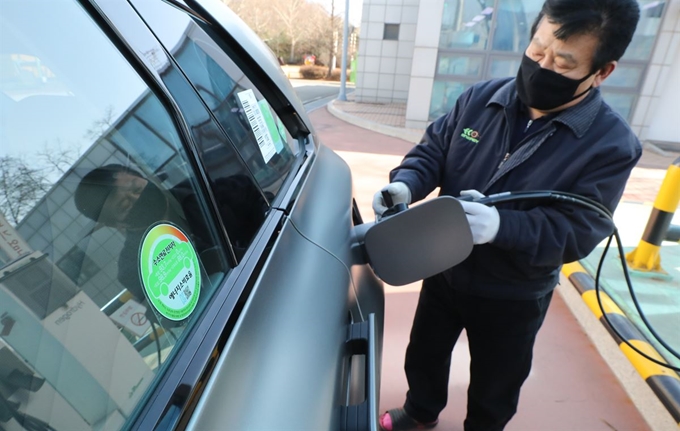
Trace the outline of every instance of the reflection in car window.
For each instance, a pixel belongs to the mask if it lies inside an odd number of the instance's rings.
[[[141,0],[134,2],[139,11],[180,66],[234,144],[268,198],[273,198],[278,192],[294,161],[294,155],[298,150],[298,144],[290,135],[276,114],[255,86],[229,57],[186,13],[163,2],[155,3]]]
[[[21,429],[20,420],[36,426],[30,429],[82,430],[121,428],[196,319],[209,298],[229,270],[222,241],[216,231],[178,131],[164,105],[84,11],[73,1],[44,2],[23,0],[0,2],[0,243],[0,428]],[[235,174],[227,186],[233,196],[241,178]],[[230,203],[228,193],[221,199],[225,207]]]

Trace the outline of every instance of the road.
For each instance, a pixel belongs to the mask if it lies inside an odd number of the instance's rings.
[[[299,97],[309,113],[319,108],[324,106],[338,95],[340,88],[340,83],[331,81],[303,80],[294,79],[290,81]],[[350,94],[355,89],[352,87],[346,87],[347,94]]]

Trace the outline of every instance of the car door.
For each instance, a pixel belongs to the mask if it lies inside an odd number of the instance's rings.
[[[367,321],[370,311],[382,316],[382,297],[375,310],[362,310],[350,279],[351,253],[351,177],[345,163],[331,152],[308,142],[306,173],[297,195],[292,195],[277,208],[288,215],[268,263],[264,268],[227,347],[214,378],[210,393],[203,397],[199,415],[194,420],[199,429],[215,427],[227,418],[238,428],[263,429],[274,427],[281,417],[290,429],[325,429],[341,422],[342,410],[337,399],[351,391],[351,385],[327,380],[329,376],[347,376],[351,375],[346,342],[348,323]],[[247,76],[257,76],[253,71],[257,66],[240,56],[225,40],[229,35],[220,36],[221,26],[202,26],[194,14],[165,3],[131,2],[177,63],[230,138],[235,135],[234,145],[244,159],[250,160],[254,153],[256,163],[250,165],[260,185],[266,188],[271,182],[263,172],[275,158],[268,159],[266,150],[254,151],[255,141],[242,138],[238,118],[233,111],[248,108],[243,103],[244,93],[249,93],[264,112],[278,113],[261,94],[274,92],[261,79],[256,86]],[[359,271],[357,278],[366,292],[372,289],[374,297],[381,293],[373,277]],[[243,405],[225,402],[243,393],[246,387],[252,409],[245,409]],[[266,404],[271,414],[259,416],[256,409]],[[355,375],[364,373],[359,361],[355,361]],[[312,423],[308,412],[310,408],[318,412]],[[282,368],[279,362],[271,358],[280,358],[289,366]],[[290,262],[304,262],[304,271]],[[249,118],[251,129],[256,129],[258,123]],[[215,97],[221,88],[226,96]],[[282,404],[285,397],[296,401]],[[276,128],[270,127],[271,134],[276,136]],[[252,374],[244,373],[245,368],[254,370]],[[281,207],[293,205],[290,212]],[[270,385],[258,383],[272,379]],[[197,71],[196,64],[205,65]],[[290,139],[289,132],[281,136]]]
[[[39,2],[3,2],[2,93],[2,211],[1,294],[0,420],[7,429],[19,429],[29,423],[61,429],[180,428],[289,429],[375,428],[383,291],[353,240],[352,194],[350,170],[339,157],[316,141],[299,102],[262,63],[267,51],[244,48],[219,21],[234,20],[222,6],[156,2],[59,2],[46,6]],[[244,29],[231,31],[243,38]],[[58,358],[56,368],[47,358]]]
[[[3,328],[0,334],[0,421],[4,429],[119,429],[139,417],[142,407],[152,404],[153,390],[196,353],[191,344],[222,294],[224,284],[236,277],[238,263],[191,148],[192,132],[166,93],[125,50],[92,5],[69,1],[53,2],[2,2],[0,93],[1,143],[0,147],[1,197],[0,312]],[[246,167],[235,165],[233,171],[248,174]]]

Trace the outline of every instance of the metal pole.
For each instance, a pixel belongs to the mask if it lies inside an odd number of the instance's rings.
[[[347,78],[346,74],[347,66],[348,42],[348,36],[349,28],[348,30],[349,8],[349,0],[345,0],[344,24],[343,25],[343,45],[341,67],[341,79],[340,90],[338,95],[337,100],[342,101],[347,101],[346,92],[346,82]]]

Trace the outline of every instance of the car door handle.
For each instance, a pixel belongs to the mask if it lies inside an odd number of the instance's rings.
[[[352,355],[365,355],[365,400],[357,405],[342,406],[341,431],[378,431],[378,425],[379,381],[378,370],[376,322],[375,314],[370,313],[366,321],[357,323],[351,324],[346,342]]]

